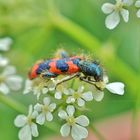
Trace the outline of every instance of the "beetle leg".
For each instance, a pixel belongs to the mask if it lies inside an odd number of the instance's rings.
[[[103,90],[101,88],[96,85],[96,81],[90,81],[89,78],[88,80],[86,76],[82,77],[79,77],[80,80],[93,85],[99,90]]]
[[[56,83],[56,87],[54,88],[57,88],[57,86],[64,82],[68,81],[76,77],[79,77],[80,75],[80,73],[75,73],[77,74],[74,74],[70,76],[65,77],[62,79],[58,81],[60,82]]]

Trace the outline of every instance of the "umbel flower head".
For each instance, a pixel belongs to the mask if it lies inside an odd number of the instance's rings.
[[[55,81],[52,79],[51,79],[48,81],[47,79],[43,79],[39,77],[33,80],[28,80],[28,78],[25,82],[25,87],[23,93],[23,94],[27,94],[28,93],[33,92],[33,93],[35,96],[36,94],[38,101],[41,94],[45,94],[49,92],[47,91],[51,91],[54,90],[55,86]]]
[[[20,140],[32,140],[32,136],[37,137],[39,135],[38,131],[37,126],[34,122],[34,120],[38,114],[37,111],[34,111],[33,113],[33,108],[31,104],[29,107],[29,111],[27,116],[23,115],[19,115],[16,117],[14,122],[15,126],[20,127],[21,127],[20,132],[19,130],[19,135],[18,135]]]
[[[65,137],[71,134],[72,138],[75,140],[81,140],[87,137],[88,136],[88,132],[86,128],[84,127],[87,127],[89,124],[89,120],[85,115],[81,115],[77,117],[74,116],[75,110],[74,106],[70,105],[68,105],[65,112],[64,110],[59,111],[58,116],[62,119],[66,121],[67,122],[63,125],[62,126],[60,130],[61,135],[64,137]]]
[[[25,88],[23,92],[25,94],[32,92],[33,92],[33,94],[37,96],[37,98],[38,100],[41,94],[46,94],[48,92],[48,88],[46,88],[46,82],[42,79],[38,78],[34,80],[28,80],[28,78],[25,82]]]
[[[101,7],[102,11],[106,14],[110,14],[106,17],[105,22],[105,24],[108,29],[113,29],[119,24],[120,20],[120,16],[122,16],[123,20],[126,22],[128,22],[129,18],[129,12],[125,7],[131,6],[130,5],[134,2],[131,0],[116,0],[116,3],[115,4],[107,3],[103,4],[102,9]]]

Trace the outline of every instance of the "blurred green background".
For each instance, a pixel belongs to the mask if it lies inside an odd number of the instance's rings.
[[[19,74],[26,78],[29,69],[35,61],[44,58],[50,58],[57,49],[62,47],[70,53],[75,54],[80,53],[91,54],[94,58],[99,59],[101,63],[106,70],[109,77],[110,77],[110,81],[121,81],[126,84],[124,96],[112,95],[106,91],[104,99],[100,102],[94,101],[88,104],[89,108],[93,108],[93,112],[87,112],[91,120],[98,121],[125,112],[133,112],[134,118],[135,118],[139,109],[140,83],[140,19],[136,18],[135,14],[135,10],[131,9],[130,18],[129,22],[127,24],[122,21],[116,29],[112,30],[107,29],[104,24],[106,15],[102,14],[101,7],[103,3],[107,2],[107,0],[98,1],[92,0],[54,0],[54,3],[50,0],[0,0],[0,37],[10,36],[13,40],[13,43],[10,51],[3,54],[9,58],[10,58],[12,64],[16,66]],[[0,139],[11,140],[17,140],[18,129],[14,127],[13,121],[18,112],[0,102]],[[17,93],[10,93],[9,97],[18,101],[27,106],[31,103],[35,103],[36,98],[32,95],[23,96],[21,91]],[[40,133],[40,137],[34,139],[40,140],[53,134],[53,132],[45,127],[41,127],[39,131]]]

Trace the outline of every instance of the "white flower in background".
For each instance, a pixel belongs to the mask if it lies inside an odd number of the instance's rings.
[[[34,110],[35,110],[39,113],[40,113],[36,118],[36,122],[41,125],[43,125],[45,122],[45,120],[50,121],[54,120],[53,119],[53,117],[52,113],[56,107],[56,104],[55,103],[51,103],[51,101],[49,97],[45,97],[43,101],[44,105],[38,103],[34,106]]]
[[[77,117],[74,117],[75,109],[72,105],[68,105],[70,106],[67,106],[66,111],[63,110],[59,111],[58,116],[62,119],[66,120],[66,123],[63,125],[62,126],[60,130],[61,135],[64,137],[66,137],[71,133],[72,138],[75,140],[81,140],[87,137],[88,136],[88,132],[86,128],[85,127],[89,125],[89,120],[85,115],[81,115]]]
[[[2,67],[6,66],[9,62],[9,60],[1,55],[0,56],[0,67]]]
[[[32,140],[32,136],[35,137],[37,137],[39,135],[38,132],[37,126],[34,122],[33,120],[35,119],[38,114],[35,110],[33,113],[33,108],[31,104],[29,107],[29,112],[27,116],[23,115],[19,115],[15,118],[14,122],[15,126],[20,127],[22,128],[20,130],[18,136],[20,140]]]
[[[72,89],[68,89],[64,90],[64,94],[68,95],[66,102],[67,103],[72,103],[77,102],[78,106],[84,106],[86,101],[92,101],[93,100],[93,96],[91,91],[84,92],[84,86],[80,86],[77,91],[75,91]]]
[[[121,15],[124,21],[127,22],[128,22],[129,18],[129,11],[123,7],[127,7],[130,6],[133,2],[133,0],[116,0],[116,4],[107,3],[103,4],[102,9],[101,7],[102,11],[106,14],[110,14],[106,17],[105,22],[105,24],[107,28],[112,29],[113,29],[119,24],[120,20],[120,15]]]
[[[16,70],[14,66],[7,66],[3,69],[5,70],[0,74],[0,92],[2,92],[4,94],[8,94],[10,91],[10,89],[15,91],[19,90],[22,86],[22,82],[23,80],[20,76],[16,75]]]
[[[12,39],[8,37],[4,37],[6,38],[1,38],[0,41],[0,51],[8,51],[9,50],[12,43]]]
[[[38,79],[30,80],[26,80],[25,83],[25,88],[23,92],[25,94],[32,92],[33,92],[33,94],[37,96],[37,98],[38,100],[41,94],[45,94],[48,93],[48,90],[46,81],[40,78],[36,78]]]
[[[139,9],[136,14],[139,19],[140,17],[140,0],[137,0],[135,4],[136,7],[139,8]]]

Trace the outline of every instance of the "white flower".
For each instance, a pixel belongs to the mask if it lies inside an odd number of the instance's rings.
[[[53,117],[52,113],[56,107],[56,104],[54,103],[50,103],[50,98],[49,97],[45,97],[43,101],[44,103],[44,105],[37,103],[34,107],[34,109],[40,113],[36,118],[36,122],[41,125],[43,125],[45,122],[45,120],[50,121],[54,120],[53,119]]]
[[[20,140],[32,140],[32,136],[35,137],[37,137],[39,135],[38,132],[37,126],[33,121],[36,117],[38,114],[35,110],[33,113],[33,108],[31,104],[29,107],[29,112],[27,116],[23,115],[19,115],[16,117],[14,122],[15,126],[20,127],[22,127],[19,132],[18,136]]]
[[[100,82],[95,85],[101,89],[102,90],[99,90],[96,88],[97,93],[95,91],[95,95],[96,94],[100,94],[99,98],[101,99],[103,95],[101,94],[103,94],[103,90],[106,89],[112,93],[114,94],[123,95],[124,93],[124,89],[125,85],[121,82],[116,82],[108,83],[109,81],[107,76],[104,76],[103,81],[104,82]]]
[[[0,56],[0,67],[3,67],[7,65],[9,61],[9,60],[1,55]]]
[[[140,17],[140,0],[137,0],[135,4],[136,7],[139,8],[139,9],[136,14],[139,19]]]
[[[68,107],[67,105],[66,112],[63,110],[61,110],[58,114],[58,116],[62,119],[66,120],[66,123],[63,125],[62,126],[60,130],[61,135],[64,137],[68,136],[71,133],[72,138],[75,140],[81,140],[87,137],[88,136],[88,132],[86,128],[85,127],[89,125],[89,120],[85,115],[81,115],[75,118],[74,116],[75,108],[71,105],[69,105]]]
[[[10,48],[11,43],[12,45],[12,39],[8,37],[6,37],[1,39],[0,40],[0,51],[8,51]]]
[[[33,80],[26,80],[25,83],[25,88],[23,92],[23,94],[26,94],[30,92],[33,92],[34,95],[37,95],[37,98],[38,100],[41,94],[46,94],[47,93],[49,89],[47,87],[47,82],[44,80],[40,78],[37,78]]]
[[[16,75],[16,70],[14,66],[6,66],[3,72],[2,73],[1,75],[0,73],[0,92],[2,92],[4,94],[8,94],[10,91],[10,89],[15,91],[19,90],[22,86],[22,82],[23,80],[20,76]]]
[[[110,29],[113,29],[119,24],[120,20],[120,15],[121,15],[124,21],[127,22],[128,22],[129,18],[129,12],[128,10],[124,8],[124,6],[126,7],[130,6],[133,2],[132,0],[116,0],[116,4],[107,3],[103,4],[102,9],[101,7],[102,11],[106,14],[110,14],[106,17],[105,23],[106,27]]]
[[[85,105],[85,101],[92,101],[93,100],[93,96],[91,91],[86,92],[82,92],[84,91],[84,86],[80,86],[77,91],[75,91],[72,89],[70,89],[64,90],[64,94],[68,95],[68,97],[66,101],[66,103],[72,103],[77,102],[78,106],[84,106]]]

